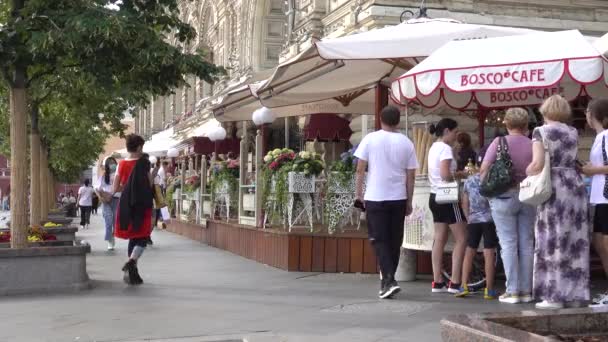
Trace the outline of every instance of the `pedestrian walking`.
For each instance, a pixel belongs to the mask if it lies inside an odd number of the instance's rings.
[[[381,111],[381,130],[365,135],[354,154],[358,158],[356,184],[356,197],[358,206],[364,206],[368,224],[368,233],[370,241],[379,259],[381,278],[380,299],[389,298],[401,290],[395,278],[395,273],[398,265],[404,233],[404,218],[412,213],[412,202],[415,178],[415,172],[418,167],[417,159],[413,143],[404,135],[399,132],[400,113],[398,109],[388,105]],[[363,179],[366,169],[368,173],[365,194],[363,197]]]
[[[545,125],[535,129],[533,133],[533,160],[527,170],[527,175],[538,175],[545,165],[545,153],[550,153],[552,194],[550,199],[537,207],[537,216],[535,228],[535,238],[533,288],[535,298],[543,301],[535,305],[540,309],[560,309],[565,305],[589,300],[589,242],[590,230],[588,212],[588,199],[584,182],[576,167],[576,160],[578,152],[578,131],[565,123],[571,120],[571,109],[568,101],[558,94],[547,99],[539,109],[544,118]],[[546,150],[543,144],[547,145]]]
[[[95,190],[102,204],[102,213],[104,221],[105,231],[105,236],[104,238],[107,243],[107,247],[108,251],[113,251],[115,248],[115,243],[114,232],[116,212],[120,193],[113,194],[113,184],[117,166],[117,162],[115,158],[111,157],[107,157],[102,161],[103,172],[99,179],[98,186]]]
[[[94,192],[93,188],[90,186],[90,182],[89,178],[84,180],[84,185],[79,188],[78,193],[78,197],[77,201],[80,212],[81,219],[80,224],[81,228],[84,229],[88,228],[90,223],[90,218],[92,205],[92,201]]]
[[[97,215],[97,211],[99,204],[100,201],[99,198],[96,193],[93,193],[92,202],[91,214],[96,215]]]
[[[120,161],[114,182],[114,193],[120,192],[120,196],[115,224],[115,237],[129,240],[128,247],[128,260],[122,268],[124,274],[123,279],[127,284],[134,285],[142,284],[143,280],[138,271],[138,261],[145,249],[152,229],[153,192],[152,187],[153,182],[150,170],[150,161],[142,156],[144,140],[141,136],[131,134],[126,137],[126,147],[129,154],[128,158]]]
[[[147,241],[147,245],[155,245],[151,237],[152,233],[157,225],[160,213],[160,207],[158,207],[157,192],[160,194],[160,176],[158,175],[161,165],[160,160],[155,157],[150,157],[148,153],[144,153],[142,157],[150,161],[151,165],[153,165],[150,170],[150,174],[153,180],[153,204],[154,204],[152,212],[152,226],[150,235]]]
[[[446,182],[451,182],[466,177],[466,173],[456,171],[457,166],[452,147],[456,140],[458,132],[458,124],[454,119],[444,118],[435,125],[430,125],[430,133],[435,135],[437,139],[430,148],[428,156],[428,176],[431,187],[429,201],[429,208],[432,213],[434,222],[434,238],[432,250],[432,262],[433,272],[432,293],[438,293],[447,292],[457,294],[461,286],[462,263],[466,246],[466,218],[459,203],[436,203],[436,195],[439,187]],[[451,280],[447,284],[442,273],[444,251],[450,228],[452,232],[455,242],[452,255]]]
[[[67,198],[67,216],[70,217],[76,217],[77,205],[77,200],[75,196],[74,195],[72,190],[71,189],[68,193]]]
[[[491,166],[496,162],[501,138],[512,163],[512,187],[505,192],[489,199],[493,219],[496,226],[506,278],[506,292],[499,297],[500,302],[509,304],[526,303],[533,301],[532,290],[532,269],[534,257],[534,223],[536,211],[533,206],[523,203],[519,199],[519,184],[526,178],[526,169],[532,160],[532,142],[528,137],[528,112],[521,108],[509,108],[505,114],[504,122],[508,132],[508,136],[495,138],[488,148],[481,169],[481,176],[484,180]]]
[[[606,192],[608,172],[608,143],[606,142],[608,135],[608,98],[593,99],[589,104],[586,113],[587,121],[590,127],[595,130],[597,134],[590,152],[590,159],[589,163],[582,167],[583,173],[591,178],[590,203],[594,206],[593,225],[593,244],[595,249],[601,260],[606,275],[608,276],[608,190]],[[591,307],[608,307],[608,290],[592,299]]]

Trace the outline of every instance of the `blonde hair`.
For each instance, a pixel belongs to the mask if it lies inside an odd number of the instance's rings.
[[[560,95],[553,95],[545,100],[539,109],[542,115],[547,119],[564,123],[566,123],[570,120],[571,116],[571,109],[570,105],[567,100]]]
[[[528,113],[525,109],[518,107],[508,109],[506,113],[504,118],[504,122],[508,130],[509,129],[518,129],[525,130],[528,128],[529,118]]]

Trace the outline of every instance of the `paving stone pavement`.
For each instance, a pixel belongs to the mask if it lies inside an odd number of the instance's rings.
[[[403,290],[395,300],[377,301],[378,279],[373,275],[291,273],[269,267],[164,231],[155,230],[153,237],[155,244],[145,252],[140,262],[140,268],[145,284],[131,288],[122,282],[120,269],[126,259],[126,241],[119,241],[115,252],[106,252],[101,212],[92,218],[92,227],[77,234],[92,245],[92,252],[88,258],[88,271],[94,287],[90,290],[75,294],[12,297],[0,298],[0,341],[35,341],[164,342],[227,342],[240,341],[255,342],[346,341],[353,342],[440,341],[439,320],[444,317],[455,314],[530,309],[531,305],[517,306],[485,301],[481,298],[458,299],[446,294],[430,294],[430,281],[402,283]]]

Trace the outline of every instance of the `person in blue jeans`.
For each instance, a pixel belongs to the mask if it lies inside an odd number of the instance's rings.
[[[514,304],[532,302],[534,299],[532,295],[532,279],[534,256],[534,229],[536,213],[536,208],[519,201],[519,183],[526,178],[526,169],[532,160],[532,142],[528,135],[528,112],[521,108],[510,108],[505,115],[504,122],[509,134],[505,137],[508,147],[508,152],[513,163],[512,169],[514,174],[513,187],[508,191],[489,200],[493,219],[496,226],[506,278],[506,292],[498,298],[500,302]],[[492,164],[496,161],[497,155],[498,138],[492,142],[487,151],[481,169],[481,178],[485,177]]]
[[[105,240],[108,244],[107,251],[111,251],[115,249],[114,229],[115,217],[120,194],[116,195],[113,195],[113,182],[117,168],[117,162],[115,158],[111,157],[107,157],[102,161],[103,172],[99,179],[98,186],[94,189],[102,204],[102,211],[105,227]]]

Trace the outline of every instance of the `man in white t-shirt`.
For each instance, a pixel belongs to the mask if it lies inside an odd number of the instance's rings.
[[[359,207],[364,199],[369,238],[379,259],[381,275],[381,289],[379,295],[382,299],[389,298],[401,290],[394,277],[398,265],[404,233],[404,218],[412,213],[412,201],[416,171],[418,164],[413,143],[404,135],[398,131],[400,113],[398,109],[388,105],[381,111],[381,119],[382,129],[365,136],[359,145],[354,155],[359,159],[357,167],[356,192],[357,203]],[[363,178],[368,170],[365,196],[363,196]]]

